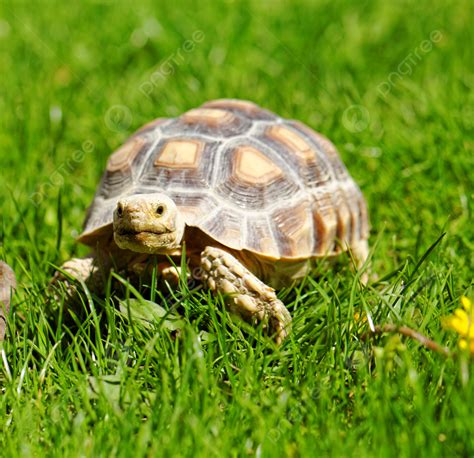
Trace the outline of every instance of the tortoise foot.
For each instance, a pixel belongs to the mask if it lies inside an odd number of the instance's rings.
[[[226,298],[226,303],[230,311],[253,323],[263,321],[268,331],[274,338],[276,343],[280,344],[285,338],[290,330],[291,316],[284,304],[277,298],[275,290],[264,283],[248,270],[243,264],[227,251],[213,247],[208,247],[201,253],[201,264],[203,280],[212,291],[224,294]]]

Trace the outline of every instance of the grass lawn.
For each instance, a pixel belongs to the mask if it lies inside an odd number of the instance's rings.
[[[456,333],[442,327],[442,318],[458,308],[463,294],[473,299],[474,95],[472,5],[469,0],[404,2],[370,1],[248,1],[176,2],[146,0],[137,2],[84,1],[80,2],[2,0],[0,7],[0,205],[0,258],[12,265],[20,281],[0,362],[0,456],[293,456],[425,456],[474,456],[474,361],[458,350]],[[174,116],[209,99],[224,97],[247,98],[286,117],[298,119],[331,138],[369,202],[373,267],[380,280],[362,289],[345,259],[333,267],[323,262],[301,285],[278,292],[294,317],[294,333],[279,349],[260,334],[230,318],[220,300],[184,285],[168,294],[156,292],[155,301],[173,316],[148,322],[118,312],[117,297],[85,297],[82,313],[69,318],[61,304],[46,300],[45,289],[56,265],[88,251],[74,242],[109,154],[143,123],[160,116]],[[409,326],[450,349],[455,354],[448,358],[396,333],[370,336],[367,314],[379,327],[390,323]],[[133,304],[140,303],[135,292],[126,288]]]

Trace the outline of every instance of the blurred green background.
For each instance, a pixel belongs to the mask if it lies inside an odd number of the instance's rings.
[[[199,2],[138,1],[30,2],[0,1],[0,206],[0,256],[14,266],[21,281],[17,308],[24,318],[15,323],[15,342],[6,347],[12,377],[4,366],[0,381],[3,392],[13,396],[23,367],[39,372],[54,343],[46,336],[42,346],[30,336],[41,316],[39,295],[57,264],[85,250],[74,243],[109,154],[143,123],[162,116],[175,116],[212,98],[232,97],[248,99],[283,116],[301,120],[330,138],[337,145],[343,160],[367,197],[371,217],[374,269],[380,276],[409,270],[444,231],[446,235],[416,276],[417,290],[404,297],[402,282],[385,283],[387,298],[400,294],[406,306],[398,311],[397,319],[420,327],[428,334],[455,344],[441,328],[439,318],[457,306],[460,294],[472,295],[474,232],[473,218],[474,174],[473,18],[471,1],[227,1]],[[413,346],[399,357],[385,387],[376,381],[370,357],[358,381],[343,373],[344,361],[359,345],[353,335],[337,358],[327,341],[303,354],[297,350],[312,341],[311,330],[301,327],[301,340],[294,342],[289,353],[268,365],[263,354],[247,349],[238,363],[256,368],[245,380],[254,389],[233,391],[242,373],[217,390],[217,403],[192,419],[156,425],[136,449],[137,454],[163,451],[191,456],[210,455],[298,456],[316,452],[325,455],[413,456],[430,450],[430,456],[466,456],[474,452],[466,399],[473,403],[472,366],[445,363]],[[42,453],[48,444],[68,454],[125,455],[132,452],[140,409],[118,413],[103,406],[84,408],[85,427],[75,426],[83,401],[71,408],[71,386],[79,383],[81,372],[63,355],[45,389],[33,374],[22,395],[0,401],[6,434],[0,441],[11,454],[25,433],[34,444],[25,453]],[[285,416],[286,405],[279,397],[288,387],[293,398],[303,397],[304,387],[329,383],[334,389],[321,405],[312,397],[295,420]],[[350,272],[336,286],[332,272],[321,285],[323,297],[341,294],[337,303],[348,317],[352,309]],[[56,435],[47,433],[56,423],[43,420],[54,416],[40,397],[42,388],[56,401],[65,425]],[[214,364],[231,350],[219,347],[206,355],[205,376],[221,381]],[[376,291],[356,296],[367,308],[381,300]],[[92,432],[107,413],[114,420],[96,438]],[[200,403],[190,382],[185,392],[191,407]],[[340,392],[350,393],[361,389],[358,399],[337,401]],[[168,383],[157,375],[150,378],[158,392]],[[182,349],[171,346],[167,349],[169,358],[178,358]],[[33,365],[28,348],[43,348]],[[123,442],[118,450],[111,438],[122,435]],[[269,440],[268,431],[277,429],[278,440]],[[30,408],[41,412],[28,423]],[[274,364],[281,364],[277,378],[272,377]],[[318,319],[326,320],[324,306]],[[180,449],[180,437],[189,448]]]

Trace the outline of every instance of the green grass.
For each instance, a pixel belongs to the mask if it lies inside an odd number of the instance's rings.
[[[472,6],[468,0],[404,2],[287,1],[201,2],[198,9],[193,2],[140,1],[138,7],[125,2],[25,2],[10,0],[0,4],[0,141],[1,201],[0,256],[12,265],[19,276],[19,286],[0,365],[0,456],[473,456],[474,364],[465,356],[446,358],[396,334],[363,339],[368,323],[354,320],[354,313],[369,314],[376,324],[405,324],[456,351],[456,336],[441,327],[441,318],[459,306],[460,295],[473,296],[474,205]],[[300,286],[279,293],[294,317],[294,334],[279,350],[254,330],[233,321],[218,300],[183,286],[171,295],[157,295],[156,301],[181,317],[177,322],[159,319],[150,324],[118,313],[116,297],[85,299],[81,313],[69,319],[62,306],[46,300],[45,289],[56,264],[87,251],[74,243],[108,155],[142,124],[159,116],[174,116],[211,98],[236,97],[252,100],[284,116],[299,119],[331,138],[368,199],[372,228],[373,266],[381,281],[363,290],[343,260],[336,268],[324,264]],[[447,233],[425,259],[424,254],[444,232]],[[169,330],[172,322],[180,331]]]

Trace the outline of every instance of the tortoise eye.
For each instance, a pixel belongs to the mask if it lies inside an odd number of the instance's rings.
[[[117,215],[120,217],[124,216],[123,215],[123,208],[122,204],[118,204],[117,209]]]
[[[163,205],[159,205],[156,210],[156,213],[161,216],[164,212],[164,207]]]

